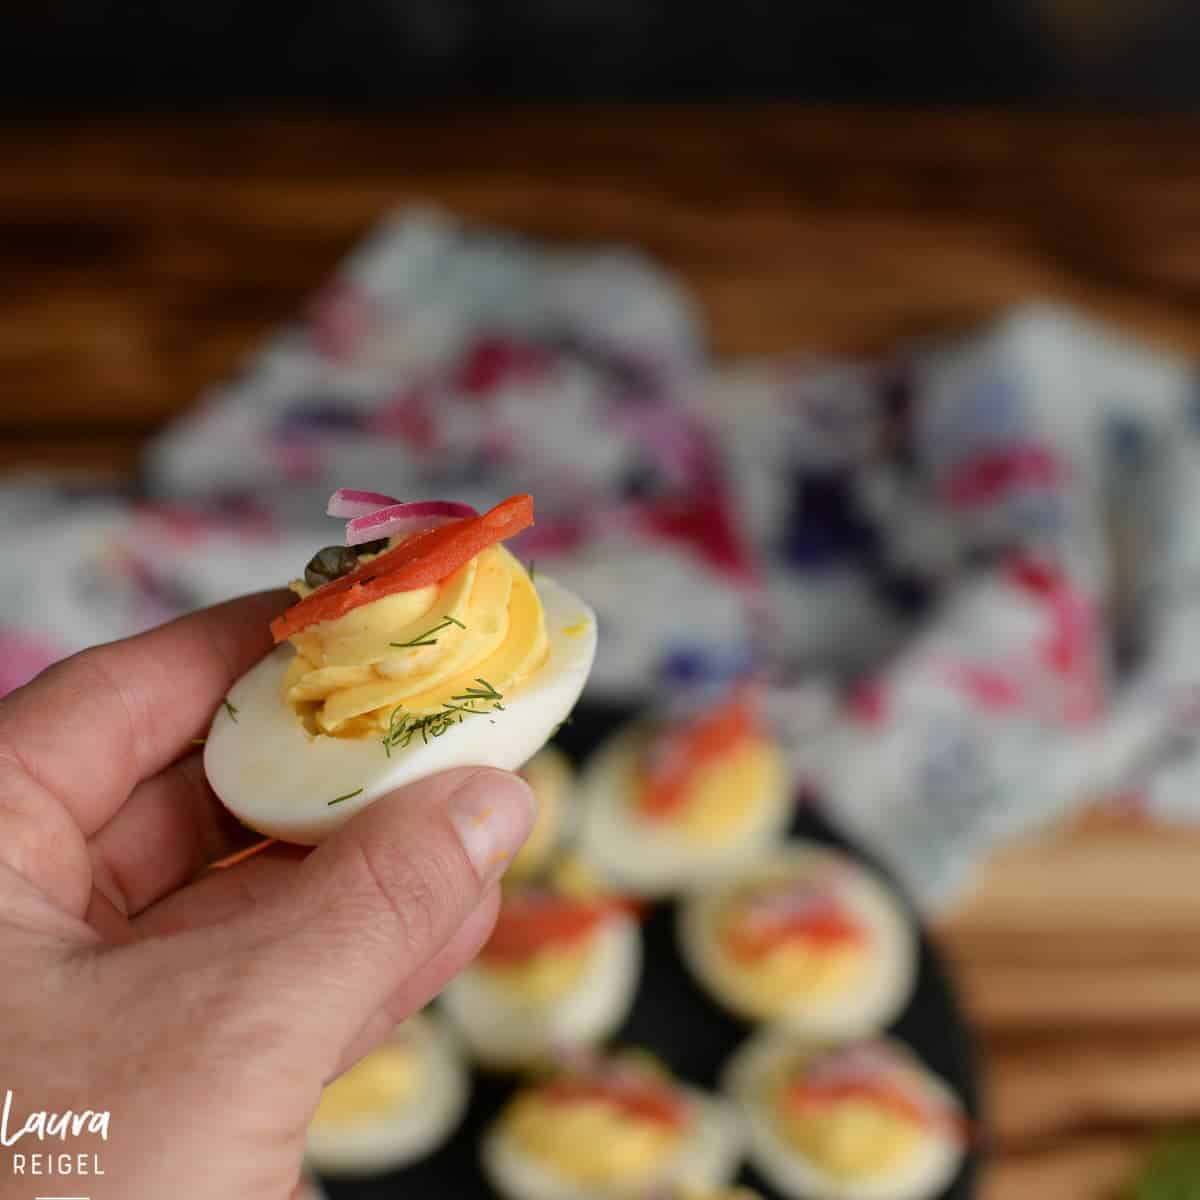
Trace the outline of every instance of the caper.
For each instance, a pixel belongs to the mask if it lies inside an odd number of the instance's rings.
[[[305,569],[305,581],[311,588],[317,588],[353,571],[359,562],[354,548],[333,545],[322,548],[311,558]]]
[[[305,581],[309,587],[317,588],[349,573],[358,566],[360,556],[377,553],[387,548],[389,539],[383,538],[352,547],[332,545],[322,548],[310,560],[305,569]]]

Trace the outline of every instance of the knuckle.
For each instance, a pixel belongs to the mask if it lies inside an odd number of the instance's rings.
[[[67,811],[9,760],[0,745],[0,867],[6,867],[56,901],[69,912],[81,911],[86,904],[91,862],[85,839]]]

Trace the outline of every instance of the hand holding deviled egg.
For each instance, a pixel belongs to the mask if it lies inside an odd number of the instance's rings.
[[[235,684],[214,718],[204,753],[205,771],[218,798],[246,825],[273,838],[314,845],[378,797],[418,778],[464,764],[516,769],[533,756],[574,707],[590,670],[596,646],[596,622],[589,607],[548,578],[532,576],[501,544],[533,523],[533,501],[528,495],[514,496],[481,515],[464,505],[437,502],[402,504],[375,494],[342,491],[331,499],[330,514],[350,517],[346,547],[330,547],[313,557],[303,578],[291,584],[299,600],[271,624],[277,648]]]

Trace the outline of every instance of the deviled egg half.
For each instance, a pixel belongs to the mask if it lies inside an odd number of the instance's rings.
[[[677,925],[681,951],[691,971],[720,1003],[746,1020],[780,1023],[812,1036],[846,1038],[874,1032],[891,1022],[907,1002],[916,978],[916,941],[912,926],[889,890],[875,875],[838,852],[818,845],[794,840],[707,892],[691,896],[680,908]]]
[[[546,869],[564,842],[573,832],[576,818],[575,785],[575,771],[569,759],[555,745],[546,745],[519,772],[530,786],[537,806],[537,817],[529,837],[508,868],[506,878],[512,881],[529,879]]]
[[[486,1066],[503,1069],[550,1062],[557,1053],[602,1042],[620,1026],[630,1010],[639,980],[642,955],[640,927],[630,905],[618,897],[589,888],[567,887],[564,869],[556,882],[506,884],[497,924],[490,939],[472,965],[449,983],[442,993],[442,1003],[476,1058]]]
[[[960,1104],[950,1089],[901,1044],[889,1039],[838,1045],[805,1041],[783,1031],[763,1031],[737,1051],[726,1070],[726,1086],[745,1116],[751,1161],[781,1194],[799,1200],[925,1200],[940,1193],[955,1176],[965,1152],[967,1124]]]
[[[245,825],[281,840],[314,845],[377,797],[418,778],[459,765],[479,765],[515,769],[533,757],[573,708],[591,668],[596,642],[595,616],[581,600],[539,573],[535,580],[501,543],[533,522],[532,498],[515,495],[481,516],[459,504],[393,504],[350,521],[348,536],[357,544],[320,551],[292,587],[300,599],[271,624],[277,647],[234,685],[213,721],[204,752],[205,771],[217,796]],[[345,514],[355,502],[365,507],[388,497],[339,492],[330,509]]]
[[[371,1174],[399,1167],[428,1155],[450,1136],[463,1114],[471,1088],[461,1053],[446,1025],[431,1014],[416,1014],[399,1026],[393,1036],[326,1087],[307,1134],[306,1158],[313,1169],[324,1174]]]
[[[790,788],[782,752],[758,715],[752,692],[741,688],[715,705],[680,717],[637,722],[613,736],[587,763],[581,783],[583,811],[580,849],[619,887],[650,897],[705,883],[746,863],[783,832],[791,813]]]
[[[726,1184],[737,1170],[741,1153],[741,1133],[737,1117],[728,1103],[677,1082],[662,1068],[642,1055],[626,1053],[590,1061],[558,1072],[517,1092],[484,1136],[481,1148],[484,1171],[493,1187],[508,1200],[627,1200],[657,1187],[686,1182],[703,1188]]]

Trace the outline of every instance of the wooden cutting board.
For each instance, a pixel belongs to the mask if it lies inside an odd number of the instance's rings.
[[[1015,1032],[1056,1027],[1078,1031],[1084,1027],[1137,1029],[1152,1021],[1158,1026],[1200,1024],[1200,831],[1102,824],[1073,830],[1013,847],[996,856],[973,890],[940,925],[939,936],[956,966],[972,1012],[989,1030]]]
[[[997,1158],[987,1177],[983,1200],[1116,1200],[1158,1130],[1200,1120],[1200,831],[1149,828],[1094,816],[1075,828],[1009,848],[995,857],[971,893],[936,929],[984,1042],[988,1109]]]

